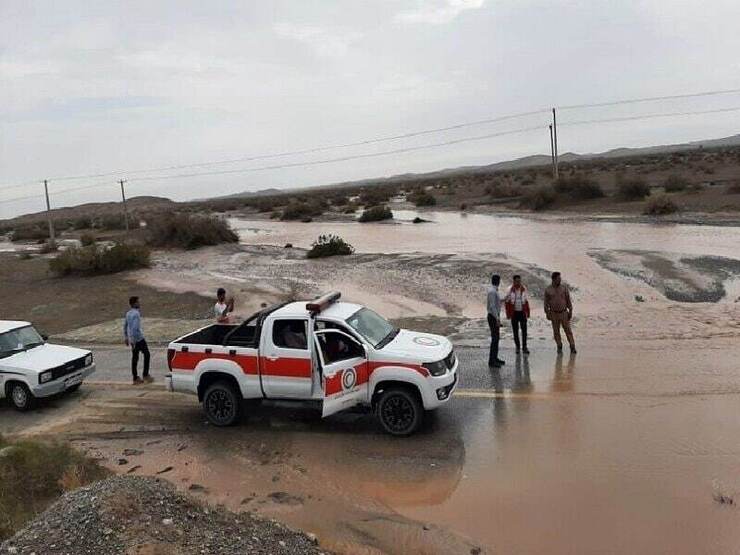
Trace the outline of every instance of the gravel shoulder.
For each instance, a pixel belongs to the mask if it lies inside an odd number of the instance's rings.
[[[65,554],[163,555],[215,553],[224,554],[313,554],[326,553],[317,546],[315,537],[292,530],[274,521],[259,518],[249,513],[237,514],[221,508],[212,508],[178,492],[170,483],[157,478],[133,476],[108,478],[66,494],[13,537],[0,546],[0,553],[60,555]]]

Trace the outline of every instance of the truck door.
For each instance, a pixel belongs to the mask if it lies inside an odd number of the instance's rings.
[[[313,364],[308,344],[308,318],[276,318],[267,320],[263,334],[262,346],[260,356],[260,374],[262,386],[265,396],[271,398],[310,399],[312,391]]]
[[[351,336],[339,330],[328,329],[315,332],[316,347],[321,364],[322,378],[324,393],[322,416],[325,417],[353,406],[367,402],[368,398],[368,362],[364,346]]]

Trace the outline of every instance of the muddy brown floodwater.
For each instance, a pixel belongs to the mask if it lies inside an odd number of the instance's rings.
[[[343,414],[325,421],[290,407],[263,407],[239,427],[227,430],[208,429],[194,399],[166,394],[152,387],[132,391],[126,386],[91,386],[80,407],[71,405],[57,418],[59,430],[48,428],[41,413],[37,433],[62,431],[121,472],[161,474],[194,494],[239,510],[253,510],[316,533],[325,547],[347,553],[514,553],[740,553],[740,228],[561,220],[434,212],[420,214],[432,223],[412,225],[414,212],[397,211],[397,223],[367,224],[332,222],[297,223],[233,220],[243,244],[187,253],[156,253],[154,267],[132,277],[164,290],[209,292],[222,283],[252,296],[240,301],[249,308],[300,283],[307,293],[338,287],[350,299],[365,302],[394,317],[416,322],[443,320],[454,326],[460,365],[460,386],[452,401],[432,416],[420,434],[402,441],[379,434],[369,414]],[[505,330],[502,354],[507,363],[501,370],[489,370],[485,363],[484,290],[489,272],[523,272],[534,293],[529,358],[517,357]],[[542,311],[540,294],[549,271],[559,269],[573,289],[579,355],[556,356]],[[324,233],[336,233],[357,247],[356,257],[307,261],[302,250]],[[140,449],[121,467],[116,462],[126,447]]]

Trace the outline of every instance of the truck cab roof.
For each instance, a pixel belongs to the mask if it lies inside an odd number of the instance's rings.
[[[358,304],[347,302],[338,301],[331,304],[315,316],[319,318],[324,318],[339,321],[344,321],[364,306]],[[307,308],[307,301],[298,301],[289,303],[272,312],[271,317],[282,318],[307,318],[311,314]]]
[[[26,321],[2,320],[0,320],[0,333],[4,333],[12,330],[31,325],[31,323]]]

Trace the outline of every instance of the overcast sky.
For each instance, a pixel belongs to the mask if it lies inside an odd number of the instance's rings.
[[[261,2],[145,1],[119,2],[0,0],[0,201],[42,192],[39,184],[7,188],[44,178],[215,161],[344,143],[556,106],[740,87],[740,4],[739,0],[601,1],[460,0],[270,1]],[[156,194],[182,200],[270,187],[291,187],[497,161],[549,151],[546,114],[391,142],[274,159],[187,170],[229,170],[362,154],[538,126],[540,130],[412,152],[314,166],[156,181],[134,181],[146,174],[130,174],[129,195]],[[740,111],[720,114],[561,128],[559,150],[585,152],[726,136],[740,132]],[[718,97],[561,112],[561,122],[647,113],[740,107],[740,94]],[[114,177],[50,183],[54,206],[93,200],[117,199]],[[43,208],[42,198],[0,205],[0,217]],[[57,191],[102,182],[103,188],[64,194]]]

